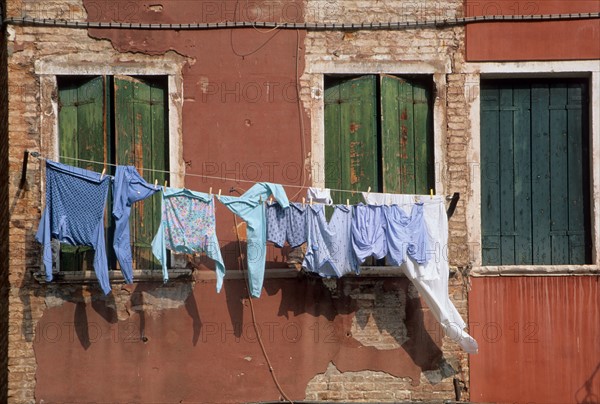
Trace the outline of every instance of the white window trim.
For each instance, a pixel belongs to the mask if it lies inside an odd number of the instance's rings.
[[[471,136],[468,144],[471,180],[470,185],[470,197],[466,204],[469,247],[473,267],[471,274],[475,276],[578,275],[599,274],[600,254],[600,221],[598,217],[600,211],[600,63],[596,61],[556,61],[552,62],[506,62],[466,63],[465,67],[468,77],[467,82],[471,85],[465,86],[465,95],[470,103]],[[480,79],[500,78],[528,78],[562,78],[589,77],[589,116],[591,199],[592,237],[592,264],[586,265],[518,265],[482,266],[481,213],[480,145]]]
[[[167,76],[168,80],[169,142],[169,158],[170,184],[175,187],[182,187],[184,183],[185,164],[183,163],[182,134],[183,81],[181,72],[182,64],[164,61],[157,61],[149,58],[134,62],[102,64],[86,62],[86,60],[94,60],[78,54],[77,60],[70,59],[43,59],[35,62],[35,71],[40,79],[40,88],[41,118],[40,125],[41,131],[42,153],[47,157],[58,160],[58,104],[56,98],[52,96],[58,92],[56,75],[132,75],[149,76],[154,75]]]
[[[179,56],[157,58],[138,54],[134,60],[121,61],[117,60],[101,64],[89,61],[95,59],[93,55],[82,53],[75,55],[63,55],[43,58],[36,61],[34,70],[39,80],[40,108],[40,152],[42,156],[59,161],[58,94],[57,75],[94,75],[167,76],[167,93],[169,132],[169,155],[170,187],[184,187],[185,165],[183,159],[182,130],[183,86],[182,70],[185,60]],[[73,273],[62,272],[63,278],[60,282],[75,283],[84,283],[97,282],[92,270]],[[135,280],[155,280],[162,279],[162,271],[134,270]],[[173,278],[182,275],[189,275],[190,270],[169,269]],[[45,184],[43,175],[41,181],[40,206],[44,207]],[[123,280],[121,271],[109,271],[110,280]],[[182,263],[178,260],[171,265],[175,268],[183,268]],[[35,276],[42,282],[43,278]]]

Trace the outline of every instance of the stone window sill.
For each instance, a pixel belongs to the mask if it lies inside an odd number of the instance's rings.
[[[474,277],[512,276],[573,276],[600,275],[600,269],[598,265],[505,265],[503,266],[487,266],[475,267],[470,270],[470,275]]]
[[[400,267],[390,266],[385,267],[381,266],[361,266],[361,274],[348,274],[344,277],[353,278],[366,278],[370,277],[391,278],[401,278],[405,276]],[[216,280],[215,272],[211,270],[169,269],[169,282],[188,282],[194,279],[207,281]],[[97,279],[94,271],[81,271],[75,272],[63,271],[53,275],[52,283],[65,284],[88,284],[97,283]],[[305,273],[294,268],[282,267],[282,268],[265,269],[265,279],[276,279],[295,278]],[[145,282],[162,282],[162,272],[159,270],[135,270],[133,273],[134,279],[134,283]],[[246,275],[244,272],[237,270],[229,270],[226,274],[226,279],[244,279]],[[120,271],[109,271],[109,280],[114,283],[123,282],[123,277]],[[36,281],[42,284],[48,283],[45,279],[45,274],[41,272],[34,272],[33,275]],[[456,275],[457,269],[450,267],[450,278]]]

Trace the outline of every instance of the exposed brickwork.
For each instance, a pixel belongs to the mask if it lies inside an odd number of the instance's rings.
[[[8,172],[8,84],[6,36],[6,31],[2,30],[0,34],[0,402],[7,402],[8,366],[8,314],[9,310],[8,301],[9,288],[8,283],[8,248],[9,240],[8,231],[9,227]],[[0,1],[0,6],[5,10],[5,1]],[[1,14],[0,19],[5,17]]]
[[[443,185],[447,193],[460,192],[461,199],[449,224],[449,243],[443,255],[454,267],[468,267],[470,260],[467,239],[465,204],[469,197],[470,176],[467,159],[467,148],[470,126],[468,118],[469,106],[468,94],[465,87],[466,76],[461,73],[464,56],[464,28],[432,28],[392,31],[370,31],[366,30],[346,31],[309,32],[305,40],[307,73],[302,76],[303,87],[302,98],[306,109],[315,112],[313,104],[321,102],[316,88],[322,84],[322,74],[393,73],[403,72],[406,65],[419,65],[435,71],[436,90],[436,104],[442,112],[435,120],[445,120],[437,149],[436,182]],[[332,363],[326,373],[315,377],[307,389],[307,399],[339,401],[353,400],[362,401],[438,400],[456,398],[451,376],[438,383],[431,382],[426,375],[432,376],[427,371],[422,373],[421,381],[410,381],[375,372],[340,373]],[[462,17],[463,13],[463,2],[458,0],[440,2],[352,1],[329,2],[329,9],[319,1],[309,2],[307,17],[319,14],[314,11],[320,7],[322,17],[328,22],[351,22],[358,23],[427,20]],[[375,285],[372,294],[356,296],[359,306],[353,321],[353,335],[365,345],[380,349],[394,349],[405,340],[402,312],[405,297],[389,291],[379,294]],[[444,358],[453,365],[462,384],[468,387],[468,358],[455,343],[444,337],[442,350]],[[450,296],[463,318],[467,319],[467,287],[459,270],[450,281]],[[373,319],[375,315],[388,319],[392,334]],[[327,67],[319,67],[319,73],[310,74],[312,65],[332,66],[332,71],[327,72]],[[318,169],[312,171],[316,181],[319,174]],[[433,332],[443,336],[439,328]],[[466,387],[462,397],[468,396]],[[319,161],[312,161],[313,165],[318,166]],[[337,7],[337,14],[330,11]],[[389,389],[386,384],[395,386]]]
[[[454,386],[452,378],[446,378],[440,381],[437,372],[424,372],[417,387],[410,378],[398,378],[383,372],[368,371],[356,372],[340,372],[333,363],[330,363],[325,373],[317,375],[309,383],[306,390],[306,400],[328,401],[379,402],[442,401],[454,397]]]
[[[142,54],[118,53],[109,41],[92,39],[84,29],[8,26],[7,59],[0,73],[0,88],[8,73],[9,86],[8,103],[0,97],[0,108],[8,108],[0,122],[0,204],[0,225],[0,254],[0,284],[10,286],[0,297],[0,319],[8,319],[8,324],[0,323],[0,355],[8,343],[8,355],[0,356],[0,388],[5,385],[9,402],[22,403],[35,402],[37,359],[33,348],[36,326],[48,308],[60,305],[53,297],[59,295],[60,286],[44,286],[34,281],[31,273],[40,268],[40,248],[33,238],[41,214],[43,186],[40,161],[30,158],[26,186],[19,189],[23,150],[38,150],[47,155],[53,152],[52,126],[46,118],[55,112],[42,109],[43,100],[57,100],[53,88],[35,72],[35,62],[85,53],[89,63],[104,63],[146,60]],[[466,104],[463,88],[466,79],[460,72],[464,39],[462,29],[426,29],[400,31],[310,32],[305,41],[305,65],[330,61],[341,64],[363,63],[375,66],[379,63],[423,62],[435,67],[436,72],[445,72],[449,65],[453,73],[446,76],[447,87],[436,89],[444,108],[446,143],[440,145],[446,164],[440,171],[447,191],[461,192],[462,201],[467,197],[468,173],[464,174],[468,128]],[[306,389],[306,399],[321,400],[383,401],[453,399],[452,378],[456,377],[468,384],[468,358],[455,344],[443,338],[441,367],[422,371],[419,381],[374,371],[339,372],[333,363],[324,374],[315,376]],[[401,349],[408,337],[405,324],[407,299],[419,300],[412,294],[408,296],[395,290],[385,290],[384,280],[370,280],[362,288],[339,291],[359,303],[350,330],[354,338],[365,346],[383,350]],[[426,3],[345,1],[335,1],[307,1],[306,20],[370,22],[441,18],[451,18],[461,15],[462,0],[440,2],[429,8]],[[7,15],[85,20],[86,14],[80,1],[72,0],[40,4],[32,1],[10,1]],[[451,243],[462,246],[466,243],[465,212],[461,201],[450,224]],[[467,315],[466,293],[461,276],[451,279],[451,297],[464,319]],[[301,94],[305,110],[310,110],[313,84],[321,79],[321,75],[306,73],[302,77]],[[129,290],[120,288],[113,293],[119,321],[128,317]],[[61,296],[76,303],[91,301],[90,296],[99,292],[95,286],[81,288],[77,297]],[[450,260],[453,265],[465,266],[469,262],[460,251],[451,250]],[[158,293],[144,304],[169,309]],[[440,374],[447,362],[456,375]],[[152,56],[170,61],[174,55]],[[310,139],[310,123],[306,122],[307,139]],[[430,331],[442,338],[440,329]],[[6,123],[10,124],[10,134],[6,130]],[[1,371],[10,366],[10,373]],[[9,241],[10,255],[6,250]]]
[[[7,140],[1,131],[0,160],[6,155],[6,144],[11,143],[8,158],[10,174],[6,175],[3,163],[0,169],[2,203],[8,192],[9,202],[1,204],[2,208],[10,206],[10,226],[0,226],[0,232],[9,232],[9,238],[0,236],[0,240],[10,240],[10,254],[0,253],[1,259],[7,259],[10,270],[8,277],[10,286],[9,299],[8,334],[1,332],[2,336],[8,335],[8,357],[1,355],[8,360],[8,401],[18,403],[34,402],[36,361],[33,345],[36,325],[46,309],[44,297],[48,290],[32,279],[32,273],[40,270],[40,246],[34,239],[42,209],[42,181],[40,160],[30,157],[28,166],[26,187],[19,189],[24,150],[39,151],[45,156],[52,155],[54,146],[51,140],[53,129],[44,121],[45,117],[54,115],[51,109],[42,111],[40,105],[43,98],[56,100],[56,95],[51,88],[40,89],[40,76],[35,74],[35,62],[47,58],[56,58],[60,55],[87,54],[91,63],[110,63],[110,59],[123,61],[135,59],[130,55],[122,56],[113,49],[109,42],[90,39],[85,29],[63,29],[51,27],[34,27],[8,26],[8,77],[9,83],[8,122],[10,129]],[[8,2],[8,16],[20,17],[85,19],[86,14],[80,1],[63,1],[43,4],[36,2]],[[8,104],[2,102],[2,107]],[[7,217],[3,214],[0,219]]]

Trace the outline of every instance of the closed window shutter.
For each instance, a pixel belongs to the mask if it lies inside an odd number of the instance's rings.
[[[373,75],[366,75],[358,78],[343,79],[329,86],[325,92],[325,156],[326,188],[362,191],[371,187],[374,192],[378,191],[378,162],[377,85],[377,77]],[[332,191],[332,197],[336,203],[345,203],[347,198],[353,203],[362,201],[361,195]]]
[[[104,161],[109,152],[109,142],[107,142],[107,129],[105,125],[105,111],[104,107],[105,87],[105,77],[98,76],[90,78],[70,78],[63,83],[60,78],[59,93],[59,113],[58,117],[59,131],[59,151],[65,163],[98,172],[99,165],[80,160],[98,161]],[[93,270],[93,250],[89,247],[80,247],[61,244],[60,263],[61,270]],[[79,160],[72,160],[68,158],[81,159]]]
[[[156,178],[162,185],[168,177],[163,171],[168,171],[168,150],[166,128],[165,85],[158,80],[154,82],[150,80],[123,76],[115,76],[114,81],[115,105],[115,137],[116,159],[117,164],[126,165],[134,165],[145,179],[152,184]],[[135,269],[156,269],[160,267],[151,252],[151,243],[160,223],[160,213],[161,205],[159,193],[134,205],[130,219],[132,248]]]
[[[585,264],[591,261],[591,238],[589,194],[588,128],[586,84],[577,80],[556,81],[505,81],[489,82],[482,85],[481,118],[481,158],[482,224],[482,256],[484,265],[542,264]]]
[[[381,90],[382,166],[383,191],[388,193],[425,194],[429,193],[429,189],[433,188],[434,176],[431,103],[429,86],[416,80],[411,80],[383,74],[380,86]]]

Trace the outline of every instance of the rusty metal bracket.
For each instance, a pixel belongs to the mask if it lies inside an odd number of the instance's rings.
[[[24,152],[22,168],[22,172],[19,187],[21,189],[25,186],[26,182],[27,171],[29,155],[30,154],[28,150],[25,150]]]
[[[448,219],[450,219],[454,213],[456,209],[457,204],[460,198],[460,193],[456,192],[452,195],[450,202],[450,204],[447,210],[447,215]]]

